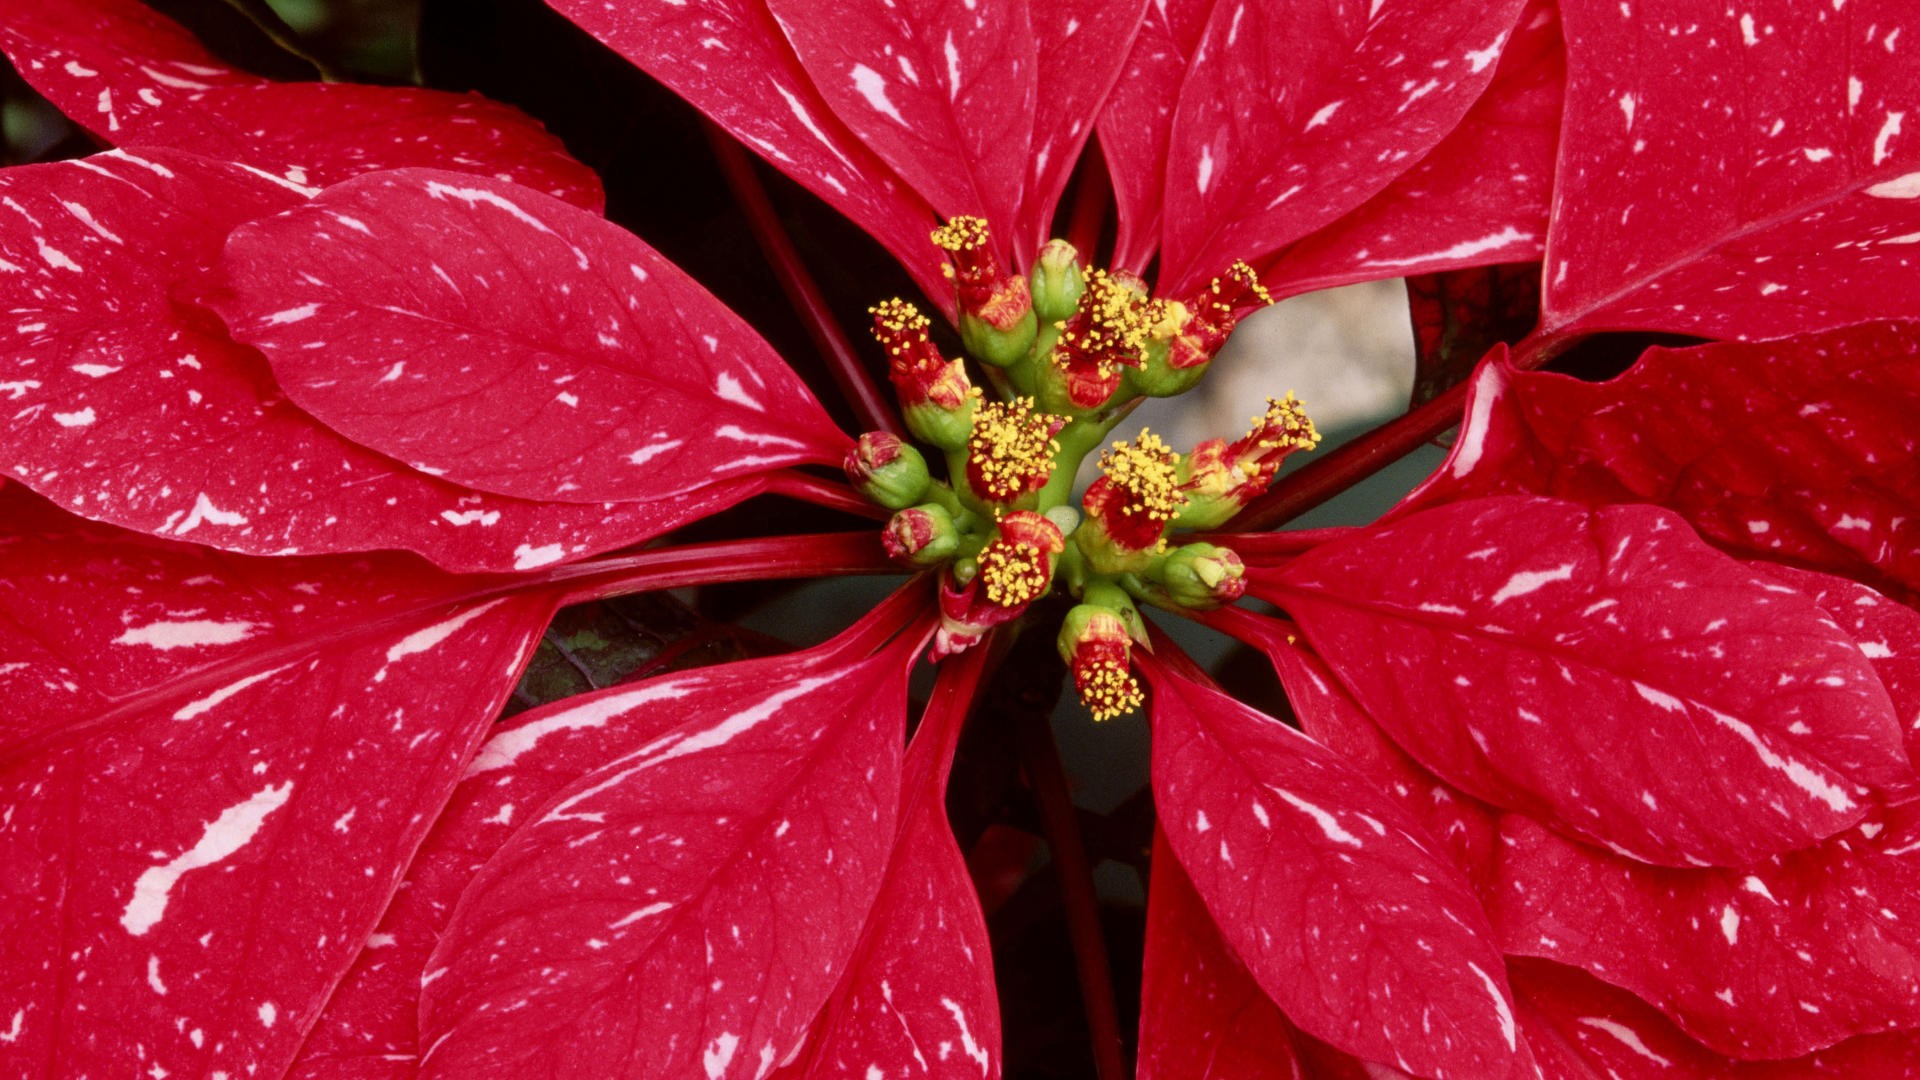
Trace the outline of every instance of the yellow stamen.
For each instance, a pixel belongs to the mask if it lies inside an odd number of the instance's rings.
[[[932,232],[931,239],[935,245],[950,253],[955,254],[977,250],[986,247],[990,240],[990,232],[986,221],[982,218],[969,216],[956,216]]]
[[[981,497],[996,501],[1011,501],[1045,484],[1060,446],[1052,436],[1065,424],[1065,418],[1034,412],[1032,398],[1019,398],[1006,404],[992,403],[981,406],[974,414],[968,449],[971,476]]]
[[[984,583],[988,599],[995,604],[1006,607],[1016,607],[1031,603],[1045,593],[1051,581],[1043,563],[1047,555],[1025,545],[1006,541],[998,541],[987,545],[979,555],[980,578]]]
[[[892,298],[869,308],[869,313],[875,317],[875,337],[885,344],[891,335],[909,335],[925,337],[931,325],[927,318],[911,303],[898,298]]]
[[[1268,408],[1264,415],[1251,418],[1253,426],[1247,437],[1255,447],[1266,449],[1311,450],[1322,440],[1312,421],[1307,415],[1303,404],[1289,390],[1284,399],[1268,398]]]
[[[1094,359],[1101,377],[1112,377],[1116,361],[1137,363],[1142,349],[1155,325],[1164,317],[1158,306],[1150,303],[1104,270],[1096,269],[1086,274],[1086,286],[1075,318],[1061,325],[1061,335],[1053,355],[1056,363],[1064,364],[1072,353]]]
[[[1130,495],[1135,512],[1143,512],[1153,521],[1170,521],[1187,501],[1179,489],[1177,466],[1181,458],[1158,436],[1144,428],[1133,442],[1115,442],[1110,449],[1101,453],[1100,466],[1107,479]]]
[[[1108,658],[1083,663],[1076,671],[1076,686],[1080,697],[1096,722],[1135,711],[1143,704],[1144,698],[1140,685],[1124,663]]]

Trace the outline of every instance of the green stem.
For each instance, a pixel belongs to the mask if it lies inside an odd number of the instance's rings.
[[[1126,418],[1144,399],[1136,397],[1125,402],[1105,414],[1075,419],[1069,422],[1057,438],[1060,447],[1050,479],[1040,493],[1039,506],[1042,512],[1068,502],[1080,466],[1086,456],[1101,445],[1114,428]]]
[[[934,481],[929,485],[925,501],[936,504],[947,511],[957,528],[964,532],[970,532],[978,522],[979,516],[964,503],[952,487],[941,481]],[[952,467],[952,456],[949,454],[949,466]]]

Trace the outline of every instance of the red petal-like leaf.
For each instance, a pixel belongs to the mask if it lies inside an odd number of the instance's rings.
[[[1672,1080],[1782,1080],[1826,1076],[1868,1080],[1897,1080],[1920,1070],[1920,1041],[1910,1032],[1859,1037],[1802,1058],[1785,1061],[1736,1061],[1717,1055],[1685,1036],[1657,1011],[1645,1003],[1578,970],[1548,961],[1514,958],[1508,966],[1523,1029],[1547,1080],[1638,1080],[1657,1077]]]
[[[888,248],[936,302],[951,309],[953,287],[941,275],[947,260],[927,239],[935,223],[931,209],[842,124],[814,86],[762,0],[689,0],[685,3],[612,4],[599,0],[546,0],[550,6],[657,79],[776,166],[843,213]],[[945,70],[944,57],[937,67],[915,72],[930,80]]]
[[[775,1074],[775,1080],[832,1079],[857,1076],[991,1078],[1001,1076],[1000,1023],[987,930],[968,870],[952,833],[943,803],[953,755],[987,656],[986,648],[975,648],[945,663],[905,763],[900,825],[885,876],[847,970],[815,1026],[805,1057]]]
[[[1261,649],[1269,657],[1305,733],[1372,778],[1377,786],[1423,827],[1429,845],[1445,853],[1482,895],[1492,867],[1497,814],[1443,783],[1394,745],[1318,658],[1303,648],[1279,623],[1238,609],[1228,609],[1216,624]]]
[[[1424,512],[1354,538],[1317,547],[1271,575],[1255,571],[1255,591],[1283,605],[1367,713],[1416,760],[1477,798],[1539,817],[1636,859],[1674,865],[1741,865],[1814,842],[1862,819],[1870,792],[1912,782],[1912,773],[1887,693],[1859,648],[1810,601],[1705,545],[1670,512],[1641,505],[1586,509],[1556,500],[1512,497],[1475,500]]]
[[[1905,735],[1910,758],[1920,753],[1920,613],[1866,586],[1840,577],[1777,564],[1756,562],[1751,565],[1765,575],[1803,593],[1831,617],[1855,642],[1872,664],[1892,702],[1899,723]]]
[[[894,0],[766,0],[819,93],[843,122],[943,217],[971,213],[1005,225],[997,238],[1004,255],[1011,253],[1010,238],[1020,222],[1032,146],[1038,63],[1034,31],[1025,0],[976,0],[973,6]]]
[[[215,318],[171,301],[170,292],[214,261],[231,227],[303,203],[303,195],[250,170],[170,151],[150,151],[8,170],[0,179],[0,304],[12,321],[12,345],[0,364],[0,395],[12,408],[0,422],[0,466],[75,513],[138,530],[255,554],[312,554],[392,548],[415,550],[446,567],[463,570],[526,569],[644,540],[753,495],[758,478],[746,478],[661,502],[606,505],[542,503],[485,494],[416,472],[340,437],[285,400],[259,354],[231,340]]]
[[[536,808],[468,885],[429,963],[420,1009],[423,1077],[463,1077],[537,1072],[569,1075],[764,1076],[795,1052],[842,972],[881,881],[898,809],[906,669],[922,638],[912,630],[870,657],[874,637],[902,615],[897,603],[829,646],[794,656],[704,670],[647,684],[674,689],[628,705],[677,714],[680,726],[577,777]],[[640,690],[601,693],[602,703]]]
[[[1135,271],[1144,270],[1159,246],[1166,165],[1175,108],[1192,57],[1207,24],[1214,0],[1157,0],[1144,8],[1139,30],[1119,80],[1098,119],[1101,147],[1112,181],[1120,218],[1113,265]]]
[[[1203,902],[1162,837],[1157,836],[1153,855],[1145,946],[1138,1080],[1307,1080],[1295,1055],[1288,1023],[1224,942]]]
[[[410,1080],[418,1073],[418,1004],[428,960],[460,897],[477,872],[552,795],[596,769],[658,739],[686,722],[686,712],[659,704],[733,688],[760,675],[777,682],[805,657],[787,657],[735,667],[694,670],[574,698],[522,713],[498,725],[476,755],[407,872],[405,883],[314,1027],[292,1074],[305,1080],[368,1080],[379,1077]]]
[[[0,1065],[9,1075],[63,1077],[122,1070],[179,1075],[279,1075],[399,883],[402,870],[512,686],[553,606],[539,593],[466,600],[459,581],[433,575],[412,559],[247,560],[70,522],[64,530],[12,531],[0,541],[10,573],[0,583],[0,620],[40,646],[0,668],[66,689],[85,706],[26,717],[0,764],[0,865],[8,867],[0,923],[0,993],[11,1016]],[[24,521],[47,525],[49,512],[28,510]]]
[[[1513,373],[1494,355],[1475,377],[1465,424],[1446,465],[1407,501],[1410,507],[1494,492],[1536,492],[1584,502],[1641,501],[1679,511],[1705,537],[1731,551],[1796,562],[1860,580],[1910,600],[1920,595],[1920,328],[1909,324],[1868,324],[1771,342],[1649,350],[1632,370],[1610,382],[1592,385],[1548,373]]]
[[[250,87],[265,84],[264,78],[236,69],[206,50],[186,29],[137,0],[8,0],[0,6],[0,47],[31,86],[80,123],[111,143],[199,92],[224,87]]]
[[[1291,294],[1364,280],[1481,265],[1539,260],[1543,249],[1564,91],[1564,54],[1557,12],[1548,0],[1530,0],[1502,53],[1491,84],[1453,131],[1416,165],[1351,213],[1298,243],[1262,274],[1264,282],[1277,293]]]
[[[641,240],[600,218],[533,192],[485,179],[421,169],[365,176],[329,189],[301,208],[242,227],[229,238],[220,265],[224,288],[210,300],[239,338],[264,350],[292,401],[350,438],[454,482],[521,498],[583,502],[654,499],[796,463],[838,463],[847,443],[797,377],[746,324]]]
[[[1478,903],[1460,873],[1418,839],[1420,828],[1369,781],[1334,753],[1282,724],[1149,660],[1144,663],[1153,683],[1153,781],[1166,837],[1228,942],[1261,987],[1294,1024],[1349,1053],[1425,1075],[1500,1077],[1533,1075],[1526,1051],[1519,1045],[1502,967]]]
[[[1036,98],[1030,171],[1021,209],[1023,217],[1016,254],[1025,260],[1053,235],[1053,212],[1093,130],[1095,117],[1121,74],[1143,20],[1143,9],[1153,6],[1143,0],[1052,0],[1030,7],[1037,47],[1037,68],[1044,91]]]
[[[60,109],[113,146],[173,148],[251,164],[300,183],[324,186],[372,170],[428,165],[508,179],[598,212],[604,201],[600,181],[537,122],[508,106],[474,95],[416,89],[316,83],[274,83],[232,68],[209,54],[183,29],[134,0],[9,0],[0,6],[0,45],[28,81]]]
[[[1554,334],[1613,328],[1668,330],[1714,337],[1767,337],[1910,313],[1920,226],[1920,112],[1920,69],[1913,43],[1920,30],[1920,13],[1904,4],[1812,8],[1786,0],[1765,0],[1705,10],[1684,0],[1652,0],[1622,7],[1618,0],[1567,0],[1561,7],[1569,44],[1567,101],[1546,275],[1543,329]]]
[[[1920,1025],[1920,818],[1920,805],[1910,804],[1873,817],[1817,846],[1740,869],[1676,869],[1653,867],[1562,838],[1518,814],[1502,819],[1499,882],[1490,909],[1505,952],[1540,956],[1581,967],[1652,1002],[1696,1038],[1719,1052],[1741,1057],[1792,1057],[1859,1035]]]
[[[1259,258],[1349,212],[1406,171],[1453,129],[1493,77],[1493,67],[1521,9],[1521,0],[1444,7],[1408,0],[1385,0],[1371,7],[1321,0],[1289,5],[1216,4],[1181,91],[1167,158],[1161,285],[1176,294],[1203,283],[1236,258]]]
[[[567,700],[521,714],[499,725],[478,753],[407,871],[405,883],[314,1026],[291,1075],[304,1080],[412,1080],[419,1072],[418,1005],[428,960],[460,897],[477,872],[551,795],[602,765],[664,735],[685,721],[684,713],[646,706],[702,691],[719,671],[697,671]]]

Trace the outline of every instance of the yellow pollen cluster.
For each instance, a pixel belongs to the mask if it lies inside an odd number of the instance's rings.
[[[1111,376],[1115,357],[1136,359],[1162,313],[1153,305],[1144,303],[1137,294],[1103,270],[1095,269],[1086,274],[1086,286],[1076,318],[1062,327],[1061,343],[1071,349],[1097,358],[1101,376]]]
[[[968,216],[956,216],[932,232],[931,239],[935,245],[950,253],[956,254],[985,248],[991,239],[987,223],[983,218]]]
[[[1132,443],[1116,442],[1101,455],[1100,466],[1104,475],[1116,486],[1126,491],[1136,512],[1143,512],[1153,521],[1170,522],[1187,500],[1179,489],[1178,472],[1179,455],[1170,449],[1160,437],[1144,429]]]
[[[1274,302],[1269,292],[1260,282],[1256,271],[1246,261],[1236,260],[1229,268],[1225,277],[1239,281],[1261,304],[1270,305]],[[1218,279],[1216,279],[1214,288],[1218,291]]]
[[[1049,576],[1042,564],[1045,555],[1025,545],[1002,540],[988,545],[979,554],[979,576],[984,583],[988,600],[999,606],[1014,607],[1026,605],[1042,596],[1050,585]]]
[[[917,338],[926,338],[931,323],[913,304],[898,298],[893,298],[871,307],[868,312],[875,317],[875,334],[884,344],[890,336],[911,336]]]
[[[1007,403],[991,403],[981,406],[974,414],[968,446],[970,472],[982,497],[997,501],[1010,501],[1043,484],[1052,471],[1053,457],[1060,449],[1052,434],[1065,423],[1065,418],[1034,412],[1032,398],[1019,398]]]
[[[1123,662],[1111,659],[1096,659],[1080,665],[1075,672],[1077,689],[1080,697],[1095,721],[1105,720],[1137,710],[1143,704],[1144,698],[1140,685]]]
[[[1268,398],[1268,407],[1265,415],[1252,418],[1253,427],[1247,438],[1257,440],[1256,445],[1264,449],[1310,450],[1322,440],[1302,405],[1290,391],[1283,400]]]

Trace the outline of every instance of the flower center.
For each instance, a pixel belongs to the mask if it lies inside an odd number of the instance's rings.
[[[870,309],[910,431],[944,456],[948,480],[936,479],[922,454],[891,436],[870,433],[848,459],[848,477],[872,500],[896,512],[884,535],[889,553],[904,565],[941,574],[941,631],[936,635],[935,658],[969,647],[1059,586],[1078,600],[1057,642],[1081,697],[1097,720],[1138,708],[1143,694],[1130,672],[1131,646],[1145,640],[1138,602],[1179,610],[1232,604],[1244,593],[1243,563],[1231,550],[1206,543],[1169,544],[1178,531],[1218,528],[1267,488],[1285,456],[1319,441],[1294,395],[1271,400],[1248,434],[1237,441],[1209,440],[1183,456],[1150,430],[1100,451],[1100,473],[1076,510],[1069,505],[1075,472],[1142,398],[1180,394],[1196,384],[1242,315],[1271,301],[1251,266],[1237,261],[1204,289],[1178,300],[1157,298],[1130,272],[1082,269],[1072,246],[1056,239],[1041,248],[1030,276],[1010,274],[999,264],[986,221],[960,216],[934,231],[932,240],[949,255],[959,314],[955,328],[975,368],[941,353],[929,321],[911,304],[895,298]]]

